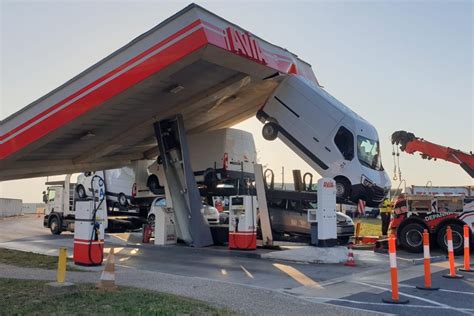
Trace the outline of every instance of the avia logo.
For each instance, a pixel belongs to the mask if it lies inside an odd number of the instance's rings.
[[[268,64],[264,58],[260,47],[258,41],[253,38],[248,32],[242,32],[232,27],[228,27],[226,30],[229,48],[231,51],[249,58],[263,64]]]
[[[332,188],[334,187],[334,183],[332,182],[324,182],[323,185],[324,188]]]

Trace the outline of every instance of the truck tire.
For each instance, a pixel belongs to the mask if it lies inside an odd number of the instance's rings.
[[[128,205],[128,201],[126,196],[124,195],[126,194],[120,193],[118,196],[118,204],[119,202],[120,206],[125,207]]]
[[[410,223],[405,226],[401,230],[399,239],[400,243],[404,249],[410,252],[415,253],[421,253],[423,250],[423,232],[425,228],[424,226],[418,223]]]
[[[53,235],[59,235],[62,233],[61,224],[61,223],[58,217],[56,216],[52,216],[49,222],[49,226],[50,230]]]
[[[269,122],[265,124],[262,129],[262,135],[264,138],[265,139],[269,141],[272,141],[276,139],[278,134],[278,126],[276,123],[272,122]]]
[[[158,178],[156,175],[152,175],[148,178],[147,185],[148,187],[153,194],[157,195],[160,193],[159,191],[162,187],[159,182]]]
[[[337,177],[334,179],[336,182],[336,196],[340,198],[348,198],[350,197],[351,189],[351,185],[350,181],[343,177]]]
[[[78,195],[78,197],[82,199],[86,198],[87,194],[86,193],[85,187],[84,189],[83,185],[78,185],[76,189],[76,191]]]
[[[447,242],[447,238],[446,234],[447,226],[450,226],[452,230],[453,242],[453,249],[455,255],[459,255],[463,253],[463,228],[460,224],[454,223],[450,223],[452,224],[447,224],[442,226],[439,230],[437,234],[437,243],[441,249],[447,252],[448,251]]]

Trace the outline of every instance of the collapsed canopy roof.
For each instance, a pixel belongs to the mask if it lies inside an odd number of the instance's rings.
[[[43,97],[2,121],[0,128],[0,180],[14,179],[119,167],[138,159],[153,158],[157,153],[152,122],[182,113],[187,133],[196,133],[231,126],[254,115],[278,83],[272,80],[264,80],[276,73],[295,72],[316,83],[316,79],[309,65],[286,50],[271,44],[228,22],[197,5],[192,4]]]

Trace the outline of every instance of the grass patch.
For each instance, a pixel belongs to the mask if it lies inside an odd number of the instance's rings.
[[[361,223],[361,230],[360,235],[363,236],[380,236],[381,234],[381,220],[376,218],[362,218],[360,219]],[[357,222],[357,219],[355,219],[354,222]]]
[[[37,268],[54,270],[57,269],[58,256],[51,256],[21,251],[0,248],[0,263],[21,267],[30,268]],[[73,267],[67,267],[67,271],[84,271]],[[68,262],[71,261],[68,257]]]
[[[26,315],[30,314],[39,315],[166,315],[235,315],[229,311],[213,307],[203,302],[172,295],[134,288],[122,287],[116,292],[105,292],[98,290],[91,284],[78,284],[74,290],[64,293],[55,293],[44,289],[46,281],[6,279],[0,279],[0,314],[9,315]]]

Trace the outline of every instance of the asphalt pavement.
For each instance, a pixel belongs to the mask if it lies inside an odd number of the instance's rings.
[[[132,280],[138,280],[135,285],[156,290],[172,289],[176,281],[183,286],[171,292],[209,301],[215,304],[224,302],[225,306],[249,313],[254,308],[254,312],[260,314],[265,311],[264,306],[280,307],[267,309],[280,314],[319,314],[319,310],[330,313],[330,306],[348,307],[347,313],[358,313],[362,310],[365,315],[369,311],[403,315],[421,315],[425,313],[432,315],[474,315],[474,273],[462,273],[466,276],[461,280],[452,280],[441,277],[448,271],[444,253],[434,252],[438,262],[432,264],[433,276],[433,284],[441,287],[440,291],[421,291],[414,287],[423,283],[423,266],[420,260],[420,254],[411,254],[399,250],[398,257],[400,288],[400,297],[409,299],[410,303],[406,305],[390,305],[382,302],[382,298],[390,296],[390,280],[388,255],[366,250],[355,250],[356,267],[349,267],[339,264],[308,264],[260,259],[260,254],[269,251],[264,249],[256,251],[232,251],[223,247],[191,248],[181,245],[169,247],[160,247],[148,244],[141,244],[135,234],[113,234],[106,237],[106,249],[113,246],[117,254],[116,262],[119,271],[116,278],[132,285]],[[42,220],[33,216],[0,220],[0,247],[31,251],[48,254],[56,254],[59,247],[67,247],[72,254],[73,235],[67,232],[59,236],[52,236],[47,229],[42,228]],[[223,291],[235,292],[235,297],[253,308],[239,309],[239,303],[233,303]],[[284,308],[290,301],[301,305],[290,310]],[[207,286],[193,288],[195,282],[202,282]],[[156,278],[161,279],[160,286],[149,280]],[[261,299],[256,293],[267,293]],[[456,263],[461,264],[462,258],[458,257]],[[338,309],[337,314],[342,313],[343,309]],[[186,290],[186,283],[191,290]]]

